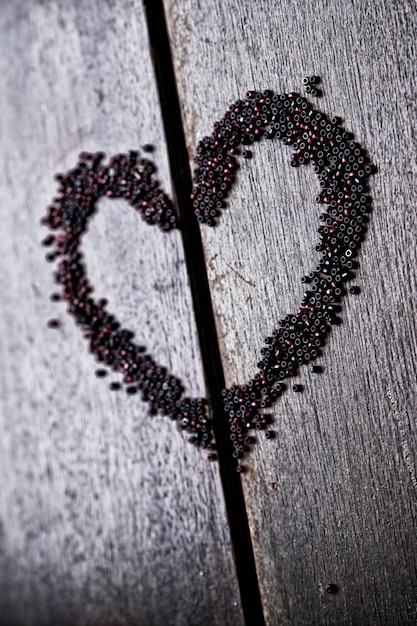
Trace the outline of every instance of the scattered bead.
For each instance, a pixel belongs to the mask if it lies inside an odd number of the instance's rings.
[[[313,97],[322,97],[323,94],[322,90],[314,88],[312,88],[310,92]]]
[[[120,382],[111,382],[109,385],[109,389],[113,391],[117,391],[121,389],[121,385],[122,386]]]
[[[294,392],[301,392],[303,390],[303,386],[300,384],[294,384],[293,387],[292,386]]]
[[[350,294],[356,295],[360,293],[360,288],[357,286],[351,286],[349,289]]]
[[[61,322],[59,320],[55,319],[50,319],[47,324],[48,328],[52,329],[56,329],[60,327],[61,326]]]
[[[102,378],[106,377],[108,373],[107,370],[103,369],[97,369],[95,372],[96,377],[101,378]]]
[[[146,144],[142,146],[142,150],[147,153],[152,153],[154,150],[154,146],[151,144]]]
[[[326,586],[326,592],[330,594],[336,594],[338,591],[338,587],[336,584],[332,583]]]
[[[311,372],[314,373],[322,373],[323,370],[321,366],[317,365],[312,365],[310,369]]]
[[[54,243],[55,239],[54,235],[48,235],[46,238],[45,237],[41,243],[41,244],[46,247],[50,246]]]

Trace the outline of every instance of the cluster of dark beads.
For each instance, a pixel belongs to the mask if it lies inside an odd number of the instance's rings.
[[[320,82],[320,78],[317,76],[312,76],[310,77],[306,77],[303,79],[303,83],[305,86],[306,92],[312,96],[316,97],[320,97],[322,96],[322,92],[317,86]]]
[[[55,178],[61,184],[58,194],[51,205],[43,222],[53,229],[64,228],[66,244],[58,242],[57,252],[66,251],[71,242],[78,244],[79,238],[84,231],[86,223],[94,211],[96,202],[100,197],[123,198],[137,211],[148,224],[157,225],[164,231],[168,231],[178,226],[178,221],[171,200],[162,190],[154,175],[156,168],[151,160],[139,158],[138,152],[130,150],[129,154],[121,154],[113,156],[108,165],[103,164],[104,154],[100,152],[92,154],[86,152],[80,153],[78,165],[66,174],[56,174]]]
[[[225,410],[228,416],[235,457],[240,459],[254,439],[247,434],[250,429],[266,430],[267,436],[272,436],[267,424],[270,420],[266,411],[284,390],[283,380],[295,376],[301,365],[315,361],[320,355],[331,327],[340,322],[341,302],[346,292],[346,283],[354,277],[354,271],[358,266],[356,258],[367,229],[368,215],[371,211],[371,199],[368,193],[368,178],[373,170],[366,152],[341,125],[338,118],[330,119],[324,114],[314,109],[305,98],[296,93],[277,95],[269,91],[258,92],[249,91],[244,100],[238,100],[231,106],[222,119],[215,123],[213,133],[198,143],[192,196],[197,220],[210,226],[214,225],[226,206],[226,200],[232,188],[238,166],[237,157],[244,145],[243,156],[248,156],[247,146],[263,138],[279,138],[293,149],[291,165],[295,167],[311,163],[319,180],[320,190],[315,202],[326,205],[326,209],[320,217],[319,242],[316,249],[320,256],[317,267],[301,280],[308,286],[297,313],[287,316],[265,341],[258,364],[259,371],[246,385],[233,387],[223,393]],[[351,293],[357,293],[359,288],[351,287]],[[312,371],[318,371],[318,366],[312,366]]]
[[[143,400],[149,403],[149,414],[154,415],[158,413],[167,415],[189,434],[189,439],[192,443],[214,451],[212,424],[207,414],[207,403],[202,398],[185,398],[181,381],[155,362],[142,346],[133,342],[134,333],[120,328],[119,322],[106,310],[106,299],[96,300],[92,298],[93,287],[89,282],[80,247],[82,237],[101,197],[123,198],[138,211],[147,223],[158,225],[164,232],[179,227],[171,201],[163,192],[154,177],[155,167],[149,160],[139,159],[136,152],[114,156],[107,165],[102,164],[103,154],[82,153],[78,165],[67,173],[55,176],[60,184],[59,192],[41,222],[57,233],[44,238],[43,245],[53,247],[46,257],[48,261],[59,261],[54,277],[63,292],[51,295],[54,301],[67,301],[68,311],[82,331],[96,360],[116,373],[120,373],[128,395],[140,392]],[[122,385],[118,382],[112,382],[110,388],[117,391]],[[58,326],[57,320],[50,320],[49,325],[52,329]],[[95,373],[100,377],[106,374],[106,370],[100,369]],[[209,458],[215,458],[212,451]]]
[[[267,411],[287,387],[282,380],[296,376],[299,366],[316,360],[320,355],[331,326],[340,323],[341,301],[358,265],[356,258],[366,231],[371,202],[368,192],[368,177],[373,172],[367,154],[340,125],[340,121],[315,110],[305,98],[295,93],[277,95],[270,91],[252,91],[232,105],[221,120],[215,123],[213,133],[198,144],[192,194],[194,209],[199,222],[214,226],[224,209],[238,169],[237,156],[252,157],[248,146],[263,138],[277,138],[293,148],[291,166],[311,164],[319,180],[320,192],[315,201],[327,207],[320,217],[318,252],[320,256],[316,268],[301,280],[307,287],[297,314],[286,316],[266,339],[255,376],[245,385],[232,387],[223,391],[224,405],[234,457],[239,460],[256,440],[247,431],[263,430],[267,439],[273,436]],[[204,398],[185,398],[181,381],[155,362],[143,347],[132,342],[133,332],[121,329],[116,319],[106,311],[106,300],[93,300],[80,248],[81,239],[101,197],[124,198],[148,223],[157,225],[165,232],[179,227],[172,203],[154,178],[155,166],[149,160],[140,159],[137,152],[114,156],[107,165],[102,164],[104,154],[81,154],[78,165],[66,174],[56,175],[61,187],[43,222],[58,234],[48,236],[43,243],[54,248],[46,257],[50,262],[59,259],[55,280],[62,288],[62,294],[52,294],[53,301],[66,300],[69,312],[83,331],[98,362],[121,374],[128,394],[140,392],[152,415],[159,413],[167,415],[189,434],[189,441],[210,451],[209,458],[215,459],[212,425]],[[318,95],[316,76],[304,81],[311,95]],[[60,324],[57,320],[50,320],[49,326],[54,329]],[[115,391],[122,385],[114,381],[109,387]],[[321,371],[320,365],[311,365],[312,372]],[[302,385],[293,385],[294,391],[302,391]],[[360,288],[353,286],[349,292],[358,293]],[[99,369],[96,374],[101,377],[107,370]]]

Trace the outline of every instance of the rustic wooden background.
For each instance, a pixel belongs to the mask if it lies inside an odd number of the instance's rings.
[[[94,362],[63,306],[50,303],[51,270],[38,243],[46,233],[38,223],[55,191],[53,173],[72,167],[79,151],[101,149],[111,154],[152,142],[164,188],[172,189],[144,8],[137,0],[81,2],[4,0],[0,4],[0,96],[2,256],[1,289],[0,506],[0,624],[109,624],[180,625],[254,623],[248,612],[243,616],[234,559],[218,467],[192,448],[165,418],[148,418],[140,400],[113,393],[94,376]],[[416,331],[414,321],[416,285],[415,184],[416,2],[303,0],[280,2],[165,0],[165,10],[190,162],[196,143],[233,102],[251,88],[302,92],[302,77],[318,73],[323,79],[324,97],[315,105],[332,116],[337,114],[368,150],[379,171],[372,179],[373,213],[356,280],[362,295],[346,297],[342,325],[334,331],[322,357],[323,374],[301,371],[302,394],[286,392],[274,410],[276,440],[260,439],[246,463],[249,469],[242,479],[265,621],[270,625],[397,625],[417,623]],[[289,165],[289,150],[277,141],[253,146],[254,160],[243,162],[230,204],[216,229],[201,228],[226,384],[242,383],[254,374],[262,342],[284,315],[297,310],[304,289],[299,278],[314,267],[319,208],[313,203],[318,184],[311,168],[293,170]],[[163,235],[143,224],[124,203],[103,202],[84,244],[88,267],[100,296],[105,294],[120,320],[142,337],[153,355],[183,379],[192,394],[206,393],[180,234]],[[61,329],[49,330],[45,324],[53,316],[64,320]],[[329,583],[338,585],[338,594],[325,593]]]

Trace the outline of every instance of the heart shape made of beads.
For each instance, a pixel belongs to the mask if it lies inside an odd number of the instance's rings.
[[[373,170],[366,152],[341,125],[337,118],[330,119],[297,93],[278,95],[269,90],[263,92],[249,91],[245,98],[232,104],[222,119],[215,123],[213,133],[198,143],[191,196],[198,221],[213,227],[226,207],[226,201],[235,183],[239,155],[250,158],[249,144],[264,138],[278,138],[293,148],[291,166],[312,164],[322,189],[315,201],[328,207],[320,217],[318,252],[320,256],[317,267],[301,280],[309,286],[296,313],[285,317],[266,339],[256,375],[244,385],[236,385],[222,393],[236,460],[242,458],[255,439],[247,433],[252,429],[265,430],[267,438],[274,434],[268,428],[269,418],[265,411],[285,389],[284,380],[295,376],[299,367],[318,358],[332,325],[340,323],[341,301],[358,265],[355,260],[364,237],[371,208],[368,179]],[[122,375],[127,394],[141,392],[143,401],[149,402],[149,414],[161,413],[167,415],[189,434],[189,442],[209,450],[209,459],[216,459],[212,424],[205,399],[186,397],[180,380],[154,361],[144,347],[133,342],[133,334],[119,324],[107,310],[105,300],[94,300],[80,249],[81,239],[101,197],[123,198],[151,225],[157,225],[165,232],[181,227],[172,203],[154,177],[155,165],[134,151],[112,157],[106,166],[103,153],[82,153],[75,168],[56,177],[60,185],[58,193],[42,222],[58,234],[45,237],[43,244],[54,248],[47,256],[48,261],[59,260],[55,278],[63,293],[54,297],[68,302],[68,310],[88,341],[91,351],[99,362]],[[350,287],[351,293],[358,293],[358,287]],[[58,322],[50,319],[49,326],[56,326]],[[97,375],[104,375],[106,370],[98,369]],[[295,391],[301,391],[301,385],[293,385]],[[120,388],[121,383],[112,383],[114,389]],[[312,371],[319,371],[319,366],[313,364]]]

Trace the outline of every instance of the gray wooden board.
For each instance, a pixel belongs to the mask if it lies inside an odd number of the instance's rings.
[[[48,232],[38,223],[55,193],[54,173],[74,166],[80,150],[104,150],[109,155],[151,143],[165,189],[170,190],[166,152],[141,2],[42,2],[1,2],[0,19],[1,232],[2,268],[0,275],[1,311],[0,436],[0,624],[128,624],[165,625],[243,623],[217,466],[207,462],[206,455],[190,446],[167,418],[148,418],[140,398],[109,392],[107,381],[94,378],[95,362],[64,306],[48,301],[55,284],[39,242]],[[182,378],[190,395],[205,395],[199,353],[179,231],[168,235],[146,226],[124,201],[103,201],[83,245],[91,280],[100,296],[109,298],[109,307],[156,359]],[[63,321],[61,329],[49,330],[46,321],[55,316]]]
[[[379,172],[371,180],[374,211],[362,251],[356,281],[363,293],[345,298],[342,326],[333,331],[321,359],[324,371],[320,376],[302,368],[298,381],[306,387],[303,393],[286,392],[274,409],[276,440],[260,439],[246,463],[249,470],[243,479],[263,602],[269,624],[409,624],[417,621],[416,528],[417,489],[416,470],[416,334],[414,321],[416,249],[415,186],[416,2],[303,1],[269,2],[166,0],[165,5],[191,159],[197,140],[212,132],[213,123],[222,117],[229,105],[252,88],[303,92],[302,77],[317,74],[323,78],[324,97],[314,104],[332,117],[338,114],[359,142],[367,148]],[[290,149],[277,141],[253,145],[254,160],[242,162],[229,207],[216,228],[201,227],[227,384],[243,383],[254,375],[263,340],[286,314],[297,312],[304,289],[300,279],[317,265],[315,247],[320,209],[314,201],[319,185],[311,168],[290,168]],[[333,596],[325,592],[328,583],[337,583],[340,592]]]

